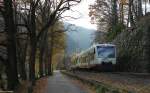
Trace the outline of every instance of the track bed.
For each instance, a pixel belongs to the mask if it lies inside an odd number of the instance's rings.
[[[117,88],[125,89],[130,91],[134,91],[136,93],[150,93],[150,74],[144,73],[129,73],[113,72],[93,72],[89,71],[91,72],[85,71],[73,71],[75,72],[71,72],[75,75],[77,75],[81,77],[94,80],[105,83],[106,84],[113,86]]]

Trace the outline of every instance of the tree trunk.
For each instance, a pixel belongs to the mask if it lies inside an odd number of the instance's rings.
[[[120,4],[120,23],[123,24],[124,22],[124,5],[122,4]]]
[[[44,36],[42,36],[40,43],[41,44],[40,47],[39,62],[39,67],[40,77],[43,77],[43,68],[44,64],[43,61],[44,49],[45,48],[44,45],[45,47]]]
[[[42,38],[41,37],[41,41],[40,45],[41,43],[40,52],[39,60],[40,66],[39,64],[40,74],[41,78],[43,75],[43,66],[46,66],[44,65],[45,63],[43,60],[43,58],[46,46],[49,46],[45,44],[49,42],[47,41],[48,35],[47,37],[48,30],[44,32]]]
[[[23,45],[22,53],[21,62],[20,60],[21,64],[20,63],[21,71],[21,78],[24,80],[28,79],[27,78],[25,66],[26,56],[27,47],[28,47],[27,43],[25,43],[25,48]]]
[[[31,80],[34,86],[35,80],[35,65],[36,51],[36,42],[35,38],[31,38],[33,39],[31,46],[31,48],[30,53],[31,51],[30,55],[31,53],[30,57],[30,61],[29,66],[30,72],[29,76],[30,78],[30,82]]]
[[[143,17],[142,5],[142,1],[140,0],[138,0],[138,20],[142,15]]]
[[[48,58],[49,60],[48,56],[48,51],[49,53],[48,48],[47,42],[46,45],[44,55],[45,68],[45,74],[48,75]]]
[[[112,25],[113,29],[117,24],[118,22],[118,18],[117,7],[117,0],[112,0]]]
[[[128,21],[130,24],[133,29],[135,26],[135,24],[132,11],[133,5],[133,0],[129,0],[129,8],[128,17]]]
[[[52,64],[53,50],[53,44],[54,46],[53,38],[54,40],[53,35],[54,34],[52,29],[51,34],[50,47],[48,47],[49,52],[48,55],[49,59],[48,60],[48,74],[51,75],[52,75]]]
[[[7,40],[8,40],[7,44],[8,58],[8,62],[6,64],[7,75],[8,81],[8,89],[11,90],[15,88],[19,82],[18,81],[17,65],[17,61],[16,48],[16,26],[15,26],[13,13],[14,13],[13,11],[12,0],[4,0],[5,16],[4,15],[5,23],[5,27],[6,27],[5,29],[7,33]]]
[[[30,38],[31,48],[30,53],[31,51],[30,55],[31,53],[30,57],[29,70],[30,68],[29,73],[30,71],[29,78],[30,76],[30,81],[32,81],[33,86],[35,83],[35,65],[36,51],[37,47],[36,32],[36,24],[35,20],[36,16],[35,15],[35,11],[34,2],[31,2],[31,22],[30,26],[31,26]]]
[[[147,12],[147,0],[145,0],[145,15]]]

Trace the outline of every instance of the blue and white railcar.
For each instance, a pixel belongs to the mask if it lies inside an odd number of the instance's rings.
[[[109,64],[114,65],[116,64],[116,46],[113,44],[96,44],[92,46],[88,49],[84,51],[83,51],[76,56],[76,60],[75,64],[76,63],[75,65],[74,63],[75,67],[85,68],[98,67],[100,66]]]
[[[96,53],[95,54],[95,59],[93,63],[90,64],[94,64],[99,65],[100,64],[101,65],[106,64],[110,64],[115,65],[116,63],[116,46],[112,44],[98,44],[96,45],[95,46]]]

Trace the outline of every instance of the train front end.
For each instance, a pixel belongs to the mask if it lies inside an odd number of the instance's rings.
[[[109,71],[113,70],[116,63],[116,46],[112,44],[99,44],[101,45],[97,45],[96,48],[96,61],[95,59],[96,64],[98,67],[98,69],[111,70]]]

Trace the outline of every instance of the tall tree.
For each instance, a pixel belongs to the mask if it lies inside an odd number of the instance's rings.
[[[112,22],[111,26],[112,24],[112,29],[116,28],[116,27],[118,23],[118,11],[117,4],[117,0],[113,0],[111,1],[112,3],[112,17],[111,20],[112,18],[111,22],[112,20],[111,24]]]
[[[139,17],[143,16],[143,12],[142,5],[142,0],[138,0],[138,17]]]
[[[17,64],[16,49],[16,33],[17,31],[14,19],[14,11],[13,7],[14,8],[12,0],[4,0],[4,11],[5,9],[4,14],[5,26],[5,30],[7,33],[7,46],[8,58],[8,62],[6,64],[8,80],[8,89],[10,89],[10,90],[15,88],[17,86],[18,82]]]

